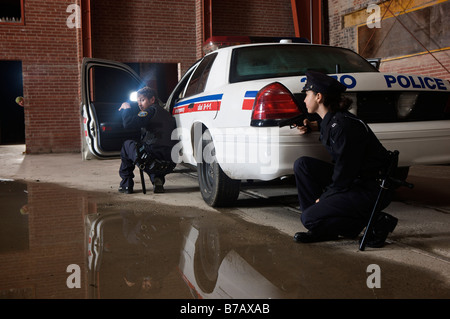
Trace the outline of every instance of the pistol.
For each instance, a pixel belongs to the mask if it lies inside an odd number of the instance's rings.
[[[306,117],[304,114],[301,114],[294,117],[278,121],[278,125],[280,128],[285,126],[289,125],[291,129],[297,126],[302,126],[304,125],[303,122]]]

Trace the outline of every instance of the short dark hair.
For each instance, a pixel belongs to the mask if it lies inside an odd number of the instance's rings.
[[[351,109],[351,105],[353,101],[353,100],[340,94],[324,94],[322,93],[324,97],[324,99],[323,104],[327,107],[328,107],[331,112],[345,111]]]
[[[150,100],[152,97],[156,97],[154,98],[157,99],[157,95],[155,90],[147,86],[145,86],[137,91],[138,96],[139,95],[142,95],[146,97],[146,98]]]

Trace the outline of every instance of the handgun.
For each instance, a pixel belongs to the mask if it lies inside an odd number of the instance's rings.
[[[278,121],[278,125],[280,128],[285,126],[289,125],[291,129],[297,126],[301,126],[305,125],[303,123],[306,118],[306,117],[304,114],[300,114],[294,117]]]

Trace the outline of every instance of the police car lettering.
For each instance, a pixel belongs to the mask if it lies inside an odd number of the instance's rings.
[[[220,107],[223,94],[216,94],[218,95],[213,95],[201,97],[193,99],[186,100],[178,103],[174,107],[172,114],[179,114],[195,112],[206,111],[216,111],[220,110]]]
[[[341,83],[345,85],[348,89],[352,89],[353,88],[357,85],[357,81],[356,78],[351,75],[347,74],[345,74],[340,76],[336,75],[330,75],[330,77],[332,77],[339,81]],[[299,81],[301,82],[305,82],[306,80],[306,76]]]
[[[416,76],[394,75],[384,75],[385,80],[388,88],[398,87],[405,88],[425,89],[429,89],[436,90],[434,89],[443,90],[448,90],[444,83],[442,79],[428,77]]]
[[[212,109],[212,103],[210,102],[208,103],[202,103],[197,106],[197,110],[200,111],[205,110],[203,111],[210,110]]]

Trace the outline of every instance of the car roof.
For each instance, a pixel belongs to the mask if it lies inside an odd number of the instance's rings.
[[[231,51],[235,49],[244,47],[261,46],[278,46],[289,45],[310,46],[314,46],[331,47],[343,49],[346,49],[340,47],[332,46],[321,44],[302,43],[290,42],[283,42],[285,43],[277,42],[263,42],[259,43],[250,43],[234,45],[227,46],[219,48],[206,54],[205,56],[214,53],[222,52]]]

